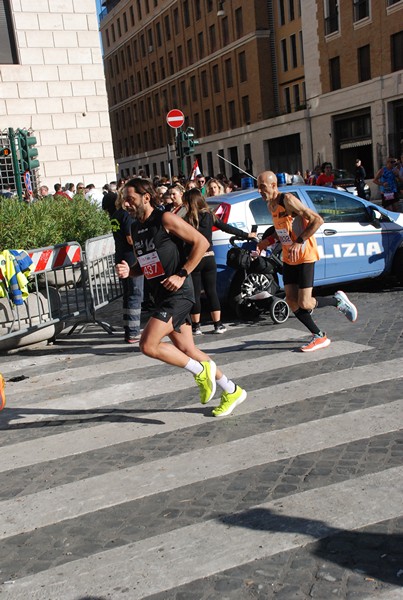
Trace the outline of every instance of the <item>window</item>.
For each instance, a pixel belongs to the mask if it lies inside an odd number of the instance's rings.
[[[202,95],[204,98],[208,97],[209,94],[208,87],[207,71],[205,70],[201,72],[201,83]]]
[[[236,127],[236,115],[235,102],[231,100],[228,104],[229,124],[229,125],[231,129]]]
[[[219,69],[218,65],[214,65],[212,71],[213,85],[213,89],[215,93],[219,93],[220,91],[220,82]]]
[[[123,50],[120,52],[121,60],[122,69],[125,69],[126,65],[125,64],[125,55]]]
[[[190,84],[191,94],[192,101],[197,101],[197,94],[196,77],[194,76],[192,76],[190,80]]]
[[[219,132],[223,130],[223,114],[222,107],[223,106],[220,105],[216,106],[216,123],[217,131],[219,131]]]
[[[171,88],[171,94],[172,104],[175,106],[179,105],[178,104],[178,100],[177,89],[176,85],[173,85]]]
[[[336,90],[341,88],[340,62],[340,57],[338,56],[329,60],[329,65],[330,83],[331,91]]]
[[[166,74],[165,73],[165,69],[164,58],[162,57],[161,56],[159,60],[160,66],[160,75],[161,79],[165,79]]]
[[[165,31],[165,35],[167,40],[170,40],[171,38],[171,33],[169,16],[167,14],[164,19]]]
[[[295,19],[294,1],[295,0],[289,0],[289,20],[292,21]]]
[[[188,39],[190,40],[187,40],[187,45],[188,63],[189,65],[193,64],[193,46],[192,39]]]
[[[181,93],[181,99],[182,105],[186,106],[188,104],[187,95],[186,81],[182,80],[180,83]]]
[[[127,32],[128,30],[128,25],[126,12],[124,12],[123,15],[124,31]]]
[[[132,57],[131,50],[130,46],[127,46],[126,51],[127,56],[127,60],[128,66],[132,66]]]
[[[141,53],[142,57],[144,57],[146,56],[145,39],[144,35],[141,35],[140,40]]]
[[[135,22],[134,17],[134,10],[133,6],[130,6],[129,10],[131,26],[134,26]]]
[[[109,31],[107,28],[105,31],[106,41],[107,48],[108,47],[110,47],[110,44]],[[3,49],[0,58],[0,64],[6,64],[4,60],[2,60],[3,56]]]
[[[144,72],[145,83],[145,87],[148,88],[150,86],[149,73],[148,69],[149,68],[145,67]]]
[[[250,124],[250,113],[249,98],[248,96],[244,96],[243,98],[242,96],[242,104],[243,122],[246,124]]]
[[[397,71],[403,69],[403,31],[401,31],[391,36],[391,65],[392,71]]]
[[[286,112],[289,113],[291,112],[291,107],[290,90],[287,86],[284,90],[284,94],[285,108]]]
[[[356,22],[366,18],[369,18],[370,14],[369,10],[370,12],[369,0],[354,0],[354,6],[353,4],[354,13],[353,11],[354,17],[354,22]]]
[[[223,46],[224,46],[228,45],[229,41],[229,34],[228,17],[223,17],[221,21],[222,27],[222,36]]]
[[[133,47],[134,58],[135,62],[138,62],[138,45],[137,40],[134,40]]]
[[[116,74],[119,74],[120,70],[119,65],[118,55],[116,53],[115,58],[115,70]]]
[[[137,0],[136,4],[137,8],[137,13],[139,21],[140,20],[142,19],[142,15],[141,8],[140,0]]]
[[[174,66],[174,61],[173,54],[174,53],[170,52],[168,54],[168,67],[169,75],[172,75],[174,72],[175,71]]]
[[[247,81],[247,75],[246,58],[246,54],[245,52],[241,52],[238,56],[239,74],[240,82],[244,82]]]
[[[112,41],[115,42],[116,40],[114,25],[112,22],[111,27]]]
[[[279,22],[281,26],[285,24],[285,15],[284,0],[278,0],[279,4]]]
[[[225,70],[226,84],[227,88],[233,87],[233,82],[232,67],[232,63],[231,59],[227,59],[226,61],[225,59]]]
[[[216,49],[216,29],[214,24],[209,27],[210,52],[213,53]]]
[[[147,15],[150,11],[149,4],[149,0],[144,0],[145,4],[145,8]]]
[[[211,12],[213,9],[213,0],[206,0],[207,10],[209,12]]]
[[[183,5],[183,15],[185,28],[189,27],[190,25],[190,21],[189,4],[188,0],[184,0]]]
[[[157,46],[161,48],[162,42],[161,30],[161,26],[160,22],[157,22],[156,25],[156,32]]]
[[[175,35],[178,35],[179,33],[179,15],[178,8],[175,8],[173,12],[173,16],[174,26]]]
[[[149,45],[148,51],[151,52],[153,51],[154,42],[153,41],[153,33],[151,28],[147,30],[148,43],[148,47]]]
[[[243,20],[242,9],[241,7],[235,10],[235,26],[237,40],[243,36]]]
[[[392,5],[396,4],[402,0],[387,0],[387,6],[394,6]]]
[[[307,193],[320,216],[327,222],[368,223],[370,218],[364,206],[361,202],[354,199],[353,195],[351,199],[335,192],[319,191],[308,191]]]
[[[122,33],[121,34],[121,29],[120,18],[118,18],[117,21],[117,26],[118,36],[121,37]]]
[[[282,39],[281,42],[281,50],[282,56],[283,68],[284,72],[288,71],[288,65],[287,46],[286,39]]]
[[[371,74],[370,51],[370,45],[366,45],[357,49],[358,76],[359,83],[367,80],[371,79]]]
[[[201,0],[195,0],[195,17],[196,21],[201,19]]]
[[[204,56],[204,43],[203,32],[200,32],[198,35],[198,43],[199,59],[202,59]]]
[[[325,35],[329,35],[338,31],[339,31],[339,15],[338,0],[325,0]]]
[[[304,62],[304,56],[303,39],[303,35],[302,31],[303,30],[299,31],[300,53],[301,51],[301,63],[303,66]]]
[[[296,35],[292,34],[290,37],[291,47],[291,51],[292,67],[295,68],[298,66],[297,47],[296,39]]]
[[[207,135],[211,134],[212,130],[211,123],[211,114],[209,109],[208,109],[204,111],[205,123],[205,127],[206,135]]]
[[[294,85],[293,88],[294,97],[294,101],[295,109],[297,110],[299,109],[301,104],[300,99],[300,94],[299,85]]]
[[[157,93],[154,98],[155,112],[157,116],[160,116],[161,112],[160,101],[159,94]]]

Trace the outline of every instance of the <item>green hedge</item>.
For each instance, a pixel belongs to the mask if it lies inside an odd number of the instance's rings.
[[[111,232],[110,221],[107,213],[98,207],[96,203],[92,203],[77,194],[72,201],[62,197],[41,200],[28,204],[15,198],[0,198],[0,251],[7,249],[23,249],[28,250],[72,241],[76,241],[83,245],[87,239]]]

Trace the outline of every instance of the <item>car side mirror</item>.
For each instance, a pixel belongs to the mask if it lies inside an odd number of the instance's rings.
[[[375,227],[380,227],[380,222],[383,216],[380,212],[371,206],[371,207],[368,208],[370,221]]]

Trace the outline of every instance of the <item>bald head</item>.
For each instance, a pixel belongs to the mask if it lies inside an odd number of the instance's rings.
[[[276,197],[278,193],[277,178],[274,172],[270,171],[264,171],[258,175],[257,184],[258,190],[264,200],[267,202]]]

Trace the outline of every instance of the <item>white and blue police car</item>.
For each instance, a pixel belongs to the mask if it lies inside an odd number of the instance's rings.
[[[392,274],[403,284],[403,214],[389,211],[375,204],[338,189],[317,186],[295,185],[288,185],[282,190],[294,194],[303,203],[320,214],[325,221],[315,234],[320,255],[320,259],[315,267],[315,286],[323,286]],[[257,189],[251,188],[246,190],[209,198],[207,202],[215,214],[222,220],[245,231],[250,231],[253,224],[257,226],[258,234],[262,234],[272,223],[271,216]],[[213,246],[218,269],[217,278],[217,291],[222,302],[231,302],[231,295],[239,292],[230,289],[236,271],[226,265],[227,253],[231,246],[229,240],[231,236],[219,230],[213,230]],[[278,282],[282,285],[281,275]]]

